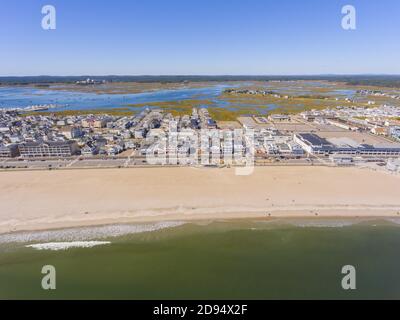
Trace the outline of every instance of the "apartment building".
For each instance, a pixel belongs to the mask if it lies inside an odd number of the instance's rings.
[[[19,151],[22,157],[30,158],[41,157],[68,157],[78,153],[79,148],[76,142],[72,141],[63,141],[59,142],[51,141],[45,142],[27,142],[19,145]]]
[[[10,144],[8,145],[0,145],[0,158],[12,158],[20,155],[19,154],[18,146],[14,144]]]

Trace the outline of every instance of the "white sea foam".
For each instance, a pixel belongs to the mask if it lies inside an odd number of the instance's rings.
[[[171,221],[169,222],[163,222],[143,224],[126,224],[73,228],[57,230],[24,232],[13,233],[0,235],[0,243],[18,243],[62,241],[68,242],[75,241],[84,241],[102,239],[113,237],[117,237],[132,234],[155,231],[167,228],[171,228],[183,225],[184,222]]]
[[[350,220],[310,220],[308,221],[304,220],[301,220],[297,221],[287,221],[291,224],[297,227],[301,227],[330,228],[334,228],[351,226],[358,223],[360,221]]]
[[[66,250],[72,248],[90,248],[96,246],[110,244],[112,243],[109,241],[74,241],[72,242],[57,242],[43,243],[28,245],[25,247],[32,248],[38,250],[53,250],[51,251]]]
[[[400,218],[386,218],[385,220],[389,222],[393,223],[397,225],[400,225]]]

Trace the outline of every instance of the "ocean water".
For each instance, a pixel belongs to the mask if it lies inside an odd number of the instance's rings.
[[[196,223],[184,223],[180,222],[70,229],[46,232],[17,234],[0,237],[0,299],[96,299],[292,299],[400,299],[400,225],[398,220],[306,220],[264,221],[224,221]],[[341,286],[342,277],[341,270],[344,265],[353,265],[356,269],[356,290],[343,290]],[[45,291],[41,287],[43,265],[53,265],[56,269],[56,290]]]

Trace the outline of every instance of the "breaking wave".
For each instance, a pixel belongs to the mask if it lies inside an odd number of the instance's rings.
[[[38,231],[23,232],[4,234],[0,235],[0,243],[18,243],[41,242],[47,242],[62,241],[66,242],[77,241],[86,241],[114,237],[118,237],[131,234],[156,231],[161,229],[177,227],[186,223],[184,222],[176,222],[173,221],[169,222],[163,222],[144,224],[126,224],[88,227],[72,228],[58,230]]]
[[[32,248],[38,250],[53,250],[51,251],[66,250],[72,248],[90,248],[96,246],[110,244],[112,243],[109,241],[75,241],[73,242],[57,242],[43,243],[28,245],[25,247]]]
[[[399,225],[400,225],[400,218],[386,218],[385,220],[394,224]]]
[[[304,227],[325,228],[335,228],[346,227],[354,225],[359,223],[359,221],[351,220],[322,220],[318,221],[314,220],[309,220],[311,221],[287,221],[292,225],[293,225],[297,227]]]

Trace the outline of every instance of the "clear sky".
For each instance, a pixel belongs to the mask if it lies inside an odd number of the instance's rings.
[[[400,74],[400,0],[179,0],[0,0],[0,75],[143,75],[222,75],[345,74],[373,73]],[[347,4],[355,5],[357,14],[357,30],[343,30],[341,26],[341,7]],[[41,8],[48,3],[56,7],[56,30],[42,30],[41,23],[42,17]]]

